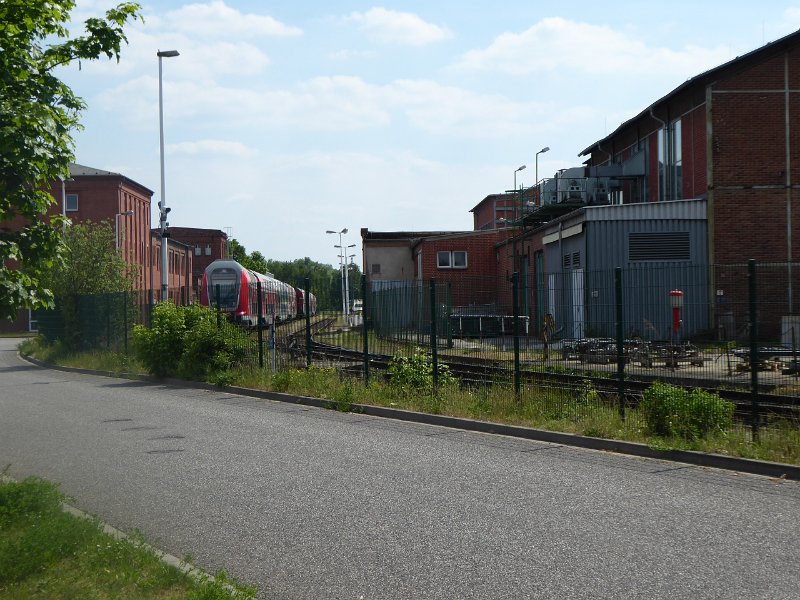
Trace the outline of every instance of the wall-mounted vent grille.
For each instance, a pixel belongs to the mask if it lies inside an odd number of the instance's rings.
[[[581,267],[581,259],[580,252],[575,252],[571,254],[563,254],[563,269],[576,269]]]
[[[629,233],[629,261],[690,261],[690,239],[689,232],[661,232],[659,233]]]

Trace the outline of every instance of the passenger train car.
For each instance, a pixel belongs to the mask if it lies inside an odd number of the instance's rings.
[[[245,327],[254,327],[258,325],[259,312],[263,316],[263,324],[286,321],[303,316],[305,307],[304,292],[276,279],[270,274],[263,274],[250,270],[233,260],[215,260],[205,269],[201,284],[200,299],[201,305],[215,307],[219,304],[220,310],[228,314],[232,321]],[[311,315],[316,314],[316,298],[310,293],[309,300]],[[258,283],[261,283],[261,306],[259,311],[258,300]]]

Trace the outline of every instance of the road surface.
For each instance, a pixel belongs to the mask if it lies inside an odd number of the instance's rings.
[[[262,598],[342,599],[581,598],[797,598],[800,590],[800,484],[793,482],[555,445],[253,399],[225,392],[187,389],[51,370],[30,365],[17,358],[14,339],[0,339],[0,467],[16,478],[35,475],[60,483],[75,505],[124,530],[138,529],[155,545],[180,558],[190,554],[198,566],[212,572],[221,569],[260,588]]]

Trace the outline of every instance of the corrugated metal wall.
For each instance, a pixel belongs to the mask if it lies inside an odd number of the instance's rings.
[[[614,206],[589,207],[560,224],[563,231],[582,222],[583,232],[549,243],[546,248],[545,307],[554,317],[563,337],[610,336],[614,334],[615,312],[614,267],[623,267],[624,332],[626,336],[648,339],[670,339],[674,334],[672,330],[672,311],[669,292],[677,289],[684,292],[684,305],[681,310],[680,336],[691,336],[710,328],[709,320],[710,310],[707,225],[704,200]],[[668,232],[688,232],[689,260],[674,261],[662,260],[632,261],[629,250],[631,233],[652,234],[658,251],[657,235]],[[559,229],[555,224],[547,233],[557,233]],[[671,248],[664,248],[667,257]]]

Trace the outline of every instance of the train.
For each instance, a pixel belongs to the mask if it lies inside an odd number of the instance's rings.
[[[219,304],[220,310],[228,315],[231,321],[247,328],[252,328],[258,326],[259,314],[263,316],[261,325],[267,325],[305,317],[306,300],[304,291],[274,278],[271,274],[262,274],[248,269],[236,261],[223,259],[213,261],[204,271],[201,283],[200,302],[203,306],[215,307]],[[313,317],[317,312],[317,301],[314,293],[309,293],[309,314]],[[261,311],[258,305],[258,283],[261,283]]]

